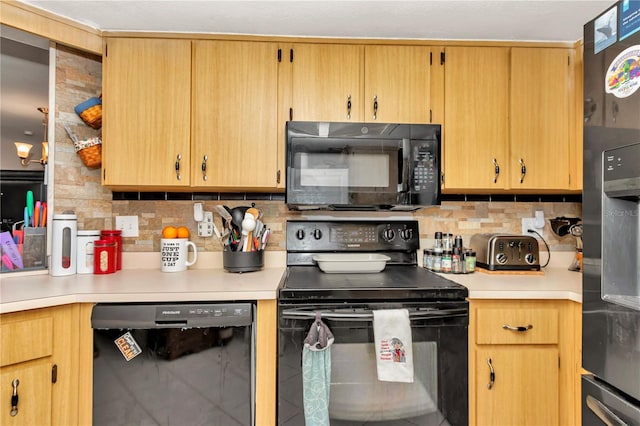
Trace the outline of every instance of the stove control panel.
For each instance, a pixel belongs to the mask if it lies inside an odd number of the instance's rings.
[[[287,222],[286,234],[287,238],[287,252],[296,252],[341,251],[381,251],[396,250],[400,251],[417,250],[419,246],[419,237],[418,222],[413,220],[391,221],[364,220],[358,221],[331,221],[293,220]]]

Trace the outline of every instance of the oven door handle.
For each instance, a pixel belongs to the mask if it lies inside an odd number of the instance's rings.
[[[286,319],[315,319],[318,312],[321,318],[329,320],[356,321],[373,321],[373,312],[370,310],[365,310],[350,312],[320,311],[305,311],[292,309],[282,311],[281,316]],[[464,308],[456,308],[452,309],[409,310],[409,320],[418,320],[439,318],[462,317],[468,315],[468,310]]]

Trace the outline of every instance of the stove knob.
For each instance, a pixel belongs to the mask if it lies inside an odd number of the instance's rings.
[[[395,237],[395,231],[392,229],[385,229],[383,232],[383,239],[387,241],[392,241]]]
[[[321,239],[322,237],[322,231],[319,229],[314,229],[313,233],[312,233],[314,238],[317,240]]]
[[[303,229],[298,229],[296,232],[296,238],[299,240],[303,240],[305,236],[305,233]]]
[[[400,233],[401,238],[406,241],[410,240],[412,237],[413,236],[412,229],[403,229]]]

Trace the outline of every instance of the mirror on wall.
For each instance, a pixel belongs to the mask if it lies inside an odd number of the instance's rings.
[[[46,229],[42,225],[43,205],[47,198],[46,166],[48,151],[47,133],[48,127],[49,87],[49,40],[3,25],[0,28],[0,117],[0,210],[1,222],[0,237],[2,261],[0,272],[46,269]],[[16,142],[23,150],[21,159],[18,155]],[[29,225],[24,227],[26,209]],[[37,214],[39,223],[34,222]]]

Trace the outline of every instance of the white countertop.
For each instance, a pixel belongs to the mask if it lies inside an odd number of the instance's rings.
[[[276,298],[278,286],[285,270],[284,252],[277,252],[265,257],[265,268],[259,271],[238,274],[225,271],[215,253],[200,253],[197,267],[184,272],[164,273],[159,270],[159,253],[145,253],[127,254],[123,262],[124,269],[113,274],[102,275],[80,274],[61,277],[53,277],[47,274],[3,274],[0,278],[0,313],[12,312],[71,303],[148,302],[189,302],[243,300],[267,300]],[[543,269],[544,275],[496,275],[479,272],[464,275],[452,274],[440,274],[444,277],[468,287],[470,299],[564,299],[582,302],[582,274],[567,270],[573,254],[566,252],[554,253],[549,267]]]

